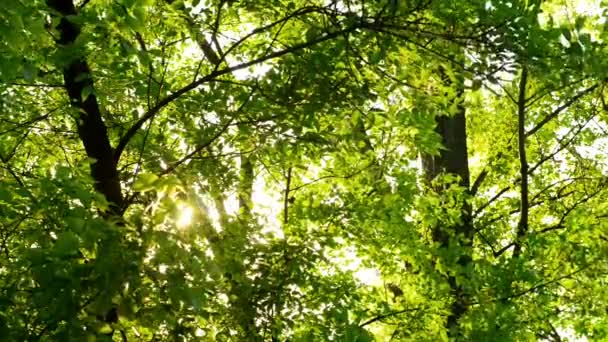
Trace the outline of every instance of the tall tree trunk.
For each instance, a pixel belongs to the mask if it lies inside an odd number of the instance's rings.
[[[442,79],[450,86],[457,86],[456,97],[452,100],[457,102],[457,111],[451,115],[441,115],[436,117],[436,131],[439,135],[444,148],[436,156],[422,155],[423,169],[428,185],[442,172],[459,176],[459,184],[470,193],[470,178],[468,160],[465,108],[463,104],[464,84],[460,78],[457,84],[449,80],[441,69]],[[459,256],[456,262],[463,267],[471,262],[470,250],[472,246],[473,235],[472,210],[469,203],[463,201],[459,203],[461,211],[461,216],[458,223],[448,226],[439,225],[433,228],[433,240],[439,243],[442,248],[453,248],[457,246],[464,246],[466,251],[464,255]],[[448,275],[448,281],[454,298],[447,321],[448,336],[455,338],[459,337],[458,330],[459,321],[468,308],[467,294],[463,288],[456,280],[456,274]],[[442,189],[438,187],[437,192],[442,193]]]
[[[53,15],[59,18],[59,23],[56,28],[60,35],[56,39],[56,43],[59,49],[65,50],[69,60],[65,60],[62,71],[64,80],[64,85],[71,105],[74,109],[78,135],[84,146],[87,157],[91,160],[90,169],[96,191],[104,195],[109,204],[110,210],[104,213],[105,218],[120,219],[124,202],[116,162],[113,156],[113,150],[108,135],[107,128],[102,117],[100,107],[95,94],[93,78],[84,53],[74,46],[81,31],[80,27],[71,20],[78,14],[77,10],[72,0],[47,0],[47,5],[54,11]],[[116,307],[112,307],[101,319],[110,324],[118,322],[118,311]],[[112,336],[115,330],[112,330],[107,336]]]
[[[73,46],[81,31],[79,26],[71,21],[70,17],[77,16],[77,11],[72,0],[47,0],[48,5],[60,19],[59,23],[56,28],[60,35],[55,39],[59,49],[69,50],[70,58],[63,67],[64,86],[67,92],[71,106],[75,109],[78,134],[84,146],[87,155],[92,161],[90,167],[92,176],[95,182],[95,190],[104,195],[110,204],[110,211],[109,216],[118,216],[123,203],[123,199],[119,177],[112,149],[94,90],[93,78],[85,56]]]

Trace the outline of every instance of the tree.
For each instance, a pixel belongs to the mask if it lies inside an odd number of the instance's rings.
[[[0,334],[10,340],[146,340],[272,341],[471,340],[561,340],[577,334],[599,341],[608,335],[606,282],[606,171],[603,158],[606,66],[602,7],[595,13],[576,12],[569,2],[390,1],[70,0],[36,0],[0,3],[1,33],[0,92],[1,177]]]

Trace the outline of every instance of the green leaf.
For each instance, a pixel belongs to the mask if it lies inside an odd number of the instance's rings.
[[[159,177],[154,174],[150,173],[143,173],[138,176],[138,178],[136,181],[133,186],[134,191],[143,192],[150,191],[155,189],[155,186]]]
[[[70,232],[64,232],[59,234],[54,246],[54,252],[61,256],[65,256],[74,255],[78,254],[78,249],[80,244],[78,236],[74,233]]]
[[[384,54],[382,50],[374,50],[369,57],[369,62],[372,64],[378,64],[384,58]]]

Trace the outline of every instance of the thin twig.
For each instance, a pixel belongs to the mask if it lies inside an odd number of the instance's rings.
[[[412,312],[421,310],[422,309],[418,307],[416,308],[411,308],[400,310],[378,315],[360,324],[359,327],[363,327],[378,321],[394,316],[408,312]]]

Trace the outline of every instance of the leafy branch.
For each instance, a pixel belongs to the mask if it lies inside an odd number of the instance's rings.
[[[117,162],[128,143],[143,125],[147,121],[153,117],[157,113],[169,104],[190,91],[206,83],[213,81],[218,77],[224,75],[262,63],[318,44],[354,31],[359,27],[352,26],[345,29],[325,34],[317,38],[304,43],[298,44],[292,46],[246,62],[214,71],[207,75],[199,79],[192,82],[162,99],[129,128],[125,134],[121,138],[114,152],[114,160]]]

